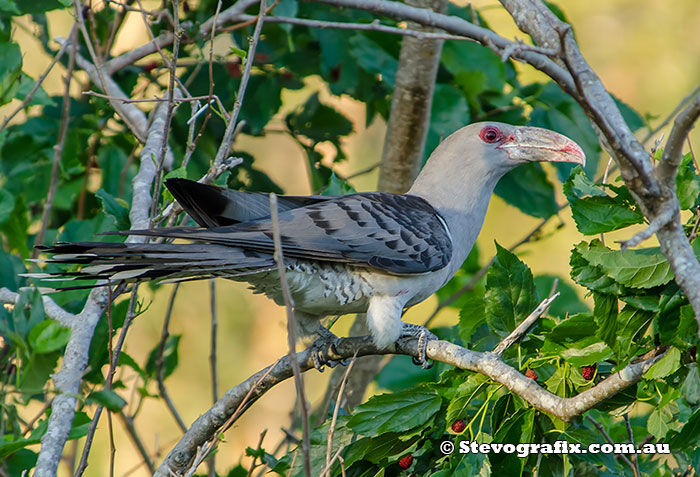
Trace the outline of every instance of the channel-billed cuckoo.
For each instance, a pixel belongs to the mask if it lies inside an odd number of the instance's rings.
[[[318,351],[332,345],[336,337],[320,324],[321,316],[365,312],[373,340],[379,348],[389,347],[401,337],[418,337],[422,353],[420,360],[425,366],[424,344],[433,336],[422,327],[401,322],[403,310],[426,299],[447,282],[465,261],[480,231],[495,184],[506,173],[520,164],[536,161],[585,163],[584,153],[577,144],[563,135],[544,129],[491,122],[467,125],[446,138],[434,151],[407,194],[359,193],[342,196],[279,196],[279,229],[289,285],[294,303],[298,334],[317,339],[314,345]],[[78,272],[33,275],[45,279],[106,279],[113,283],[122,281],[203,279],[217,276],[250,283],[254,292],[263,293],[279,304],[284,303],[274,259],[273,226],[270,216],[269,198],[266,194],[235,191],[182,179],[168,179],[165,185],[198,226],[129,231],[124,234],[186,239],[193,243],[113,243],[97,242],[63,243],[38,248],[54,255],[47,261],[83,265]]]

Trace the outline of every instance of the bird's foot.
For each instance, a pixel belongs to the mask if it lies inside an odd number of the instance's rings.
[[[319,372],[323,372],[326,365],[332,368],[338,365],[347,365],[348,361],[344,359],[333,359],[332,356],[339,356],[335,345],[340,340],[337,336],[324,327],[320,327],[318,331],[319,336],[312,344],[309,349],[314,366]]]
[[[438,337],[432,333],[426,328],[422,326],[413,324],[403,323],[401,334],[398,340],[413,340],[417,338],[418,356],[411,357],[415,365],[419,365],[425,369],[430,369],[433,365],[433,363],[429,361],[426,354],[428,341],[438,340]]]

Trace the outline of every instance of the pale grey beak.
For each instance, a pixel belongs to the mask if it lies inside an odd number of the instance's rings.
[[[500,147],[506,152],[511,159],[526,162],[570,162],[585,165],[585,154],[579,145],[565,136],[549,130],[533,127],[517,127],[514,135],[507,138]]]

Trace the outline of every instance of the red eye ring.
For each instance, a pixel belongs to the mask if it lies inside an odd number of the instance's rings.
[[[494,126],[485,126],[480,132],[479,136],[484,142],[489,143],[494,143],[499,141],[503,138],[503,134],[500,129]]]

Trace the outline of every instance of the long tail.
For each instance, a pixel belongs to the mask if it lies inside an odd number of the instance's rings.
[[[76,243],[58,243],[53,245],[36,247],[43,251],[52,254],[51,258],[38,261],[53,263],[83,265],[76,271],[54,271],[43,273],[32,273],[24,275],[46,281],[85,280],[101,279],[116,282],[133,282],[146,280],[175,281],[210,278],[220,276],[232,278],[274,269],[274,258],[269,254],[220,245],[197,243],[169,244],[143,244],[96,242],[78,242]],[[75,286],[62,286],[58,289],[92,288],[96,284],[82,284]]]

